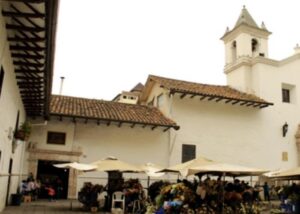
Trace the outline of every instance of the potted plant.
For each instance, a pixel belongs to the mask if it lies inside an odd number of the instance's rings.
[[[25,122],[21,124],[21,125],[16,131],[14,135],[15,138],[23,141],[28,140],[29,137],[31,132],[31,124],[27,121],[25,121]]]

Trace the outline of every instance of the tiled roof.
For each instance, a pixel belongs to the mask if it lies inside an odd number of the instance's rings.
[[[50,115],[64,116],[84,118],[89,119],[93,119],[101,121],[110,121],[115,122],[136,124],[153,125],[153,127],[157,126],[170,127],[177,129],[179,128],[175,122],[170,119],[166,118],[157,108],[148,106],[122,103],[92,99],[74,97],[66,96],[52,95],[50,105]]]
[[[210,85],[184,81],[180,80],[171,79],[157,76],[150,75],[149,80],[155,81],[162,87],[170,90],[171,93],[180,93],[184,95],[188,94],[196,96],[196,95],[219,99],[224,99],[244,102],[246,105],[246,102],[255,103],[261,106],[258,107],[265,107],[269,105],[274,105],[254,95],[241,92],[228,86]]]

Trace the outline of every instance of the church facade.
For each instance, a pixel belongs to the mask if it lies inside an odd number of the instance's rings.
[[[7,109],[9,113],[0,115],[2,121],[8,121],[1,124],[2,172],[8,173],[10,157],[15,159],[18,164],[13,166],[13,172],[19,172],[9,193],[10,194],[16,191],[19,178],[31,172],[42,180],[46,176],[54,179],[57,172],[51,164],[76,161],[84,163],[90,163],[111,155],[133,164],[142,164],[151,162],[167,167],[200,156],[223,162],[273,170],[290,168],[299,165],[298,144],[300,145],[299,111],[300,89],[299,81],[300,77],[300,49],[296,46],[294,55],[280,61],[268,59],[268,38],[270,34],[265,25],[258,26],[247,10],[243,8],[235,26],[221,37],[224,42],[226,63],[224,71],[227,77],[227,85],[222,86],[197,83],[150,75],[143,86],[136,87],[130,92],[124,92],[111,101],[107,101],[57,95],[50,95],[51,85],[45,87],[48,91],[42,90],[35,94],[43,93],[44,102],[32,107],[32,100],[26,99],[31,94],[23,94],[23,91],[32,92],[33,82],[20,84],[14,74],[17,69],[30,72],[38,65],[32,58],[40,54],[24,52],[31,59],[23,60],[15,60],[10,57],[21,56],[19,52],[14,52],[4,47],[15,45],[8,42],[7,19],[1,16],[0,50],[4,50],[0,63],[4,67],[5,73],[0,100],[0,107]],[[59,171],[66,174],[64,180],[67,191],[65,197],[76,197],[78,190],[86,180],[105,184],[106,173],[92,173],[78,174],[75,170]],[[8,127],[15,127],[15,114],[20,110],[20,123],[26,119],[32,122],[32,130],[29,140],[17,147],[15,153],[12,153],[13,136],[8,137],[7,133]],[[13,173],[9,172],[6,176],[0,177],[2,183],[7,184]],[[45,82],[50,81],[53,75],[45,72]],[[34,77],[25,74],[20,76],[30,79]],[[41,59],[47,64],[53,62]],[[2,208],[7,200],[3,199]],[[36,116],[33,112],[40,112]],[[23,89],[19,86],[28,87]],[[50,48],[48,54],[52,53]]]

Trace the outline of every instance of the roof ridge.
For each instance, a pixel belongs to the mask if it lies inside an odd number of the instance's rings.
[[[220,85],[214,84],[202,83],[196,82],[185,80],[176,79],[172,78],[164,77],[155,75],[151,75],[150,73],[149,77],[151,80],[151,77],[164,79],[168,80],[177,81],[184,82],[189,84],[193,83],[191,84],[195,84],[207,86],[212,86],[221,87],[228,86],[226,85]]]

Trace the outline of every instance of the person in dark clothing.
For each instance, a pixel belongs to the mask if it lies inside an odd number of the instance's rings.
[[[267,182],[265,182],[263,186],[264,196],[265,201],[270,201],[270,192],[269,194],[270,190]]]

